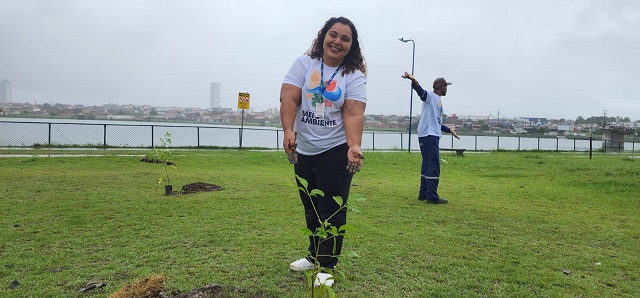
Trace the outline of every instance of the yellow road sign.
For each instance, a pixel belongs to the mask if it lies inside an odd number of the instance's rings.
[[[249,109],[250,107],[250,94],[248,93],[244,93],[240,92],[238,96],[238,109]]]

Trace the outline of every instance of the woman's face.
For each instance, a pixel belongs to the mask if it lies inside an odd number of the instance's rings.
[[[351,28],[347,25],[342,23],[336,22],[326,33],[323,45],[323,59],[326,64],[330,66],[339,66],[349,52],[352,44],[352,33]]]

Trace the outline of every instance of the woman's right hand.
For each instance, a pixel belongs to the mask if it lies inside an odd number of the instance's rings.
[[[295,152],[296,146],[297,148],[296,139],[296,133],[292,132],[285,132],[284,134],[283,147],[286,153],[291,153]]]
[[[298,161],[296,149],[297,146],[296,141],[296,137],[297,137],[296,133],[291,132],[289,133],[285,133],[284,136],[283,147],[286,153],[287,153],[287,157],[290,163],[295,165]]]

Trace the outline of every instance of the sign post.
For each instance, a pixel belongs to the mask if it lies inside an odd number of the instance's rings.
[[[250,95],[247,91],[246,93],[240,92],[238,95],[238,109],[242,109],[242,114],[241,127],[239,131],[239,147],[242,148],[242,138],[244,119],[244,110],[250,108]]]

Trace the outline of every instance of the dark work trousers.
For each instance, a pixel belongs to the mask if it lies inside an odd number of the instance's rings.
[[[420,189],[419,197],[424,197],[428,200],[438,200],[439,196],[437,192],[439,182],[440,172],[439,143],[440,138],[436,136],[428,136],[424,137],[419,137],[419,142],[422,158]]]
[[[342,144],[318,155],[311,156],[299,155],[298,162],[294,167],[297,175],[305,179],[308,183],[308,191],[318,189],[324,192],[324,197],[315,196],[311,198],[300,190],[300,195],[304,208],[307,227],[313,233],[320,225],[319,220],[323,222],[338,210],[340,206],[334,201],[333,196],[341,196],[345,204],[347,201],[353,174],[348,173],[346,169],[348,159],[347,154],[348,148],[347,144]],[[309,258],[312,263],[318,247],[318,242],[322,240],[319,246],[318,260],[321,267],[333,270],[338,261],[336,256],[340,255],[343,241],[343,237],[320,239],[316,237],[309,237]],[[346,224],[347,209],[343,209],[328,220],[332,225],[338,227]]]

